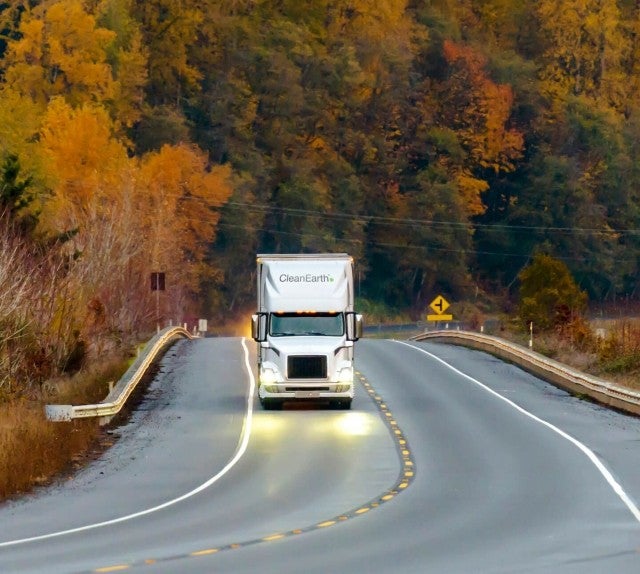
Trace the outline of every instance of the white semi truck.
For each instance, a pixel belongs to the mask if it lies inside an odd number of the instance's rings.
[[[354,395],[354,342],[362,336],[362,316],[354,312],[353,258],[346,254],[257,254],[257,314],[252,316],[252,336],[258,344],[259,398],[264,409],[280,409],[285,401],[325,401],[337,408],[349,409]]]

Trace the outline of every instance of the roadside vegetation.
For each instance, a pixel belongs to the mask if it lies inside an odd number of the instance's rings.
[[[579,370],[633,389],[640,389],[640,317],[631,317],[616,319],[592,318],[589,313],[587,293],[580,289],[566,265],[562,262],[547,255],[537,254],[527,267],[520,272],[519,276],[517,313],[500,322],[502,327],[498,335],[526,346],[532,341],[534,350]]]
[[[95,418],[62,423],[47,421],[44,415],[45,404],[91,404],[104,399],[109,391],[109,381],[117,381],[126,370],[130,359],[114,359],[72,376],[48,382],[38,389],[0,402],[0,502],[21,493],[29,492],[35,487],[45,485],[74,471],[84,463],[94,450],[100,450],[109,444]]]

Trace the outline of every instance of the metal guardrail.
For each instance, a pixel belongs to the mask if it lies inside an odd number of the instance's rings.
[[[487,352],[502,359],[515,364],[563,389],[581,396],[587,396],[598,402],[632,414],[640,415],[640,393],[600,379],[588,375],[519,345],[511,343],[497,337],[466,331],[451,331],[439,330],[428,332],[410,338],[414,340],[438,340]]]
[[[144,349],[103,401],[96,404],[75,406],[71,405],[45,405],[45,411],[47,419],[53,421],[68,421],[79,418],[96,417],[102,417],[101,423],[106,423],[122,409],[127,400],[149,368],[170,343],[179,338],[194,338],[187,330],[181,327],[167,327],[155,335],[147,344]]]

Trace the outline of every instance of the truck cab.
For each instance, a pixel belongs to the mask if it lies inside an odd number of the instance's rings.
[[[353,311],[353,260],[347,254],[322,254],[318,255],[257,255],[258,312],[252,316],[252,335],[258,346],[258,368],[259,372],[258,393],[261,404],[265,409],[280,408],[285,401],[324,401],[337,408],[349,409],[354,395],[354,343],[362,336],[362,317]]]

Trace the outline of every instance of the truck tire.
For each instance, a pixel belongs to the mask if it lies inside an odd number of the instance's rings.
[[[352,399],[338,399],[331,402],[331,406],[333,409],[340,410],[349,410],[351,407]]]
[[[260,399],[261,404],[264,410],[282,410],[282,401],[275,400],[269,399]]]

